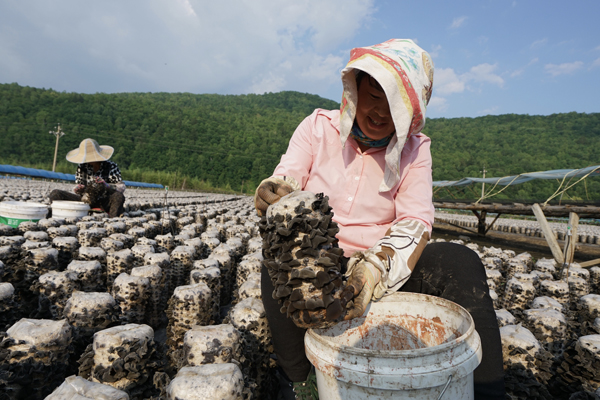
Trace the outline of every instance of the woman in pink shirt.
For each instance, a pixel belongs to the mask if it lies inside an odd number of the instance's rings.
[[[504,399],[503,365],[500,336],[483,266],[477,255],[465,246],[448,243],[427,244],[431,234],[434,215],[432,200],[432,164],[429,138],[421,133],[425,120],[426,107],[431,95],[433,79],[433,64],[428,54],[410,40],[393,39],[381,44],[352,50],[349,63],[342,72],[343,93],[341,110],[328,111],[317,109],[298,126],[273,176],[263,181],[256,190],[255,203],[259,215],[264,215],[268,206],[295,189],[326,194],[340,230],[336,237],[348,260],[348,279],[358,287],[351,309],[346,313],[346,320],[362,315],[369,302],[399,290],[436,295],[460,304],[472,314],[483,344],[483,360],[474,373],[476,398]],[[279,311],[280,305],[272,298],[273,284],[263,267],[262,287],[263,301],[271,329],[275,351],[280,369],[281,394],[286,398],[317,398],[311,366],[305,355],[303,338],[305,331]]]

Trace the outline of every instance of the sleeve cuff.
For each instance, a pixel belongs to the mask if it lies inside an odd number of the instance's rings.
[[[420,222],[413,220],[405,220],[392,225],[390,234],[385,236],[376,243],[375,246],[365,252],[365,257],[382,271],[382,277],[379,283],[375,288],[373,295],[373,299],[378,299],[387,294],[395,292],[406,283],[412,272],[408,265],[408,260],[415,251],[424,233],[428,232],[427,228]],[[379,253],[385,254],[386,259],[383,260],[376,255]],[[384,247],[394,253],[391,256],[383,250]]]

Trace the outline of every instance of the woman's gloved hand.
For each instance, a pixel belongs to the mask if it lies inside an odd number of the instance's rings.
[[[96,185],[103,186],[106,188],[109,188],[110,186],[105,180],[100,177],[95,177],[94,180],[94,182]]]
[[[85,189],[85,185],[79,184],[78,184],[73,188],[73,192],[79,195],[82,195],[84,193]]]
[[[350,267],[347,287],[351,285],[354,287],[354,294],[353,305],[347,309],[347,313],[344,319],[347,320],[362,316],[368,304],[371,301],[374,289],[381,279],[381,270],[365,259],[362,259]]]
[[[117,182],[119,183],[109,185],[118,192],[123,193],[125,192],[126,186],[123,182]]]
[[[300,188],[299,185],[293,178],[283,176],[281,177],[271,177],[262,181],[256,190],[254,200],[256,210],[258,215],[261,216],[265,215],[269,205],[276,203],[284,196]]]
[[[118,183],[114,183],[108,184],[107,191],[107,192],[109,196],[115,193],[115,192],[124,193],[124,192],[126,188],[125,184],[122,182],[116,182]]]
[[[348,276],[347,287],[353,286],[355,297],[352,306],[347,308],[346,320],[361,316],[371,300],[377,301],[386,294],[396,292],[409,278],[429,238],[429,233],[424,225],[417,221],[411,220],[404,220],[392,225],[384,237],[378,241],[373,247],[364,251],[355,253],[348,261],[348,270],[345,275]]]

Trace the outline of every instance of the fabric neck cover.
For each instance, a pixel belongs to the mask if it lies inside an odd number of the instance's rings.
[[[369,147],[383,147],[388,145],[392,137],[392,135],[382,139],[378,140],[374,140],[365,135],[360,128],[357,123],[355,123],[349,135],[359,143],[363,144]]]

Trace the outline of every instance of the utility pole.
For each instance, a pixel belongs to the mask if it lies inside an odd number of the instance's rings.
[[[483,199],[485,190],[485,182],[482,182],[482,186],[481,199]],[[484,166],[482,171],[479,171],[483,173],[483,179],[485,179],[485,175],[487,171],[486,172],[485,165]]]
[[[55,135],[56,137],[56,142],[55,146],[54,159],[53,163],[52,172],[55,172],[56,163],[59,138],[66,134],[61,130],[60,123],[58,123],[58,127],[56,128],[55,126],[56,131],[49,131],[49,133]]]

